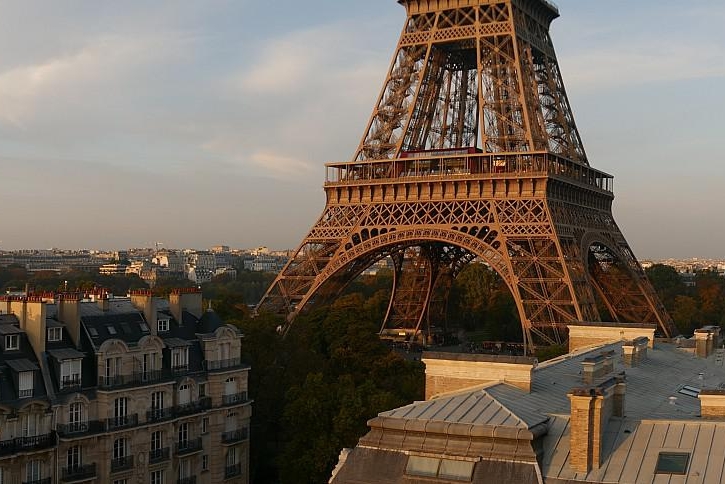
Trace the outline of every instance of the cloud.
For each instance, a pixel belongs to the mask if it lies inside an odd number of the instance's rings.
[[[607,88],[636,85],[659,82],[666,82],[721,77],[725,77],[725,65],[722,61],[725,56],[725,46],[713,44],[706,45],[666,44],[659,40],[645,43],[641,42],[604,49],[594,49],[579,53],[566,59],[566,82],[574,87],[588,89]]]
[[[4,106],[0,113],[0,119],[22,130],[36,118],[61,106],[71,112],[73,103],[82,104],[85,108],[94,96],[104,96],[106,105],[120,94],[117,88],[125,81],[135,78],[144,70],[158,61],[168,62],[179,50],[181,39],[169,35],[157,34],[144,37],[131,37],[116,35],[106,35],[92,40],[74,52],[61,54],[34,64],[17,66],[0,73],[0,105]]]

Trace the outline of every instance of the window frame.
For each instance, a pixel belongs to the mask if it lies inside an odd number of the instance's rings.
[[[61,342],[62,340],[62,327],[50,327],[52,328],[47,328],[47,341],[50,342]]]
[[[12,351],[20,349],[20,339],[19,334],[11,334],[5,336],[5,351]]]

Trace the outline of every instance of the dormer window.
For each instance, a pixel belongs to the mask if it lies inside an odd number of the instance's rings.
[[[18,395],[19,398],[25,398],[32,397],[34,392],[34,388],[33,381],[34,371],[23,371],[18,374],[19,378]]]
[[[184,370],[188,369],[188,347],[182,347],[178,348],[174,348],[172,351],[172,370]]]
[[[159,319],[157,322],[157,331],[160,332],[165,332],[169,331],[169,319]]]
[[[66,360],[61,363],[61,388],[77,386],[81,386],[81,359],[75,360]]]
[[[5,349],[8,350],[19,350],[19,335],[17,334],[13,334],[9,335],[5,335]]]
[[[62,328],[60,327],[53,327],[47,329],[47,338],[48,342],[57,342],[62,341]]]

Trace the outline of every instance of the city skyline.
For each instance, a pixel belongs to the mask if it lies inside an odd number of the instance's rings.
[[[323,207],[324,162],[350,159],[356,148],[386,72],[404,13],[393,0],[379,0],[342,6],[325,2],[281,2],[274,12],[259,1],[214,2],[127,2],[123,7],[79,1],[69,7],[38,2],[0,2],[7,14],[0,22],[0,159],[4,229],[0,234],[0,250],[59,247],[119,249],[162,242],[171,247],[209,247],[220,242],[239,247],[264,245],[283,250],[297,245]],[[725,34],[717,27],[725,18],[725,7],[714,1],[692,1],[684,11],[678,1],[628,3],[626,17],[608,5],[559,0],[562,17],[553,23],[553,37],[578,125],[592,166],[615,175],[615,216],[639,259],[722,256],[725,228],[715,225],[725,172],[717,157],[716,140],[724,125],[714,114],[725,109],[725,100],[713,94],[724,76]]]

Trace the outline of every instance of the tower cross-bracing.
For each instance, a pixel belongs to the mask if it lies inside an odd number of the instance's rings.
[[[590,167],[569,103],[549,31],[550,24],[559,14],[557,7],[545,0],[399,0],[408,13],[391,65],[361,141],[351,161],[328,164],[324,187],[327,201],[322,214],[263,298],[258,308],[283,313],[290,323],[307,306],[333,297],[364,270],[381,258],[390,257],[395,266],[392,295],[380,333],[414,336],[430,331],[430,321],[437,318],[451,283],[465,265],[475,260],[485,262],[503,278],[515,299],[527,347],[561,343],[566,337],[565,326],[578,321],[601,321],[604,317],[623,322],[654,323],[669,337],[677,332],[612,216],[613,176]]]

